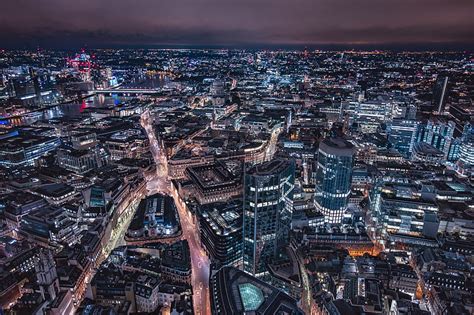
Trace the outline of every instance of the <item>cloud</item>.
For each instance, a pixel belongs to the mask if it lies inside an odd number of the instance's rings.
[[[474,2],[470,0],[273,0],[79,0],[72,1],[56,0],[17,0],[4,2],[0,15],[0,39],[4,46],[23,45],[29,43],[64,46],[79,42],[94,45],[144,44],[153,45],[189,45],[290,44],[333,44],[356,43],[372,44],[391,43],[474,43],[474,23],[471,15],[474,10]]]

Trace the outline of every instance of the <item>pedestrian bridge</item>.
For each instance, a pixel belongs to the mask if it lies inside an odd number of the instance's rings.
[[[128,95],[132,95],[151,94],[155,94],[160,92],[162,90],[156,89],[141,89],[125,88],[121,88],[119,89],[99,89],[91,91],[92,92],[96,94],[111,94]]]

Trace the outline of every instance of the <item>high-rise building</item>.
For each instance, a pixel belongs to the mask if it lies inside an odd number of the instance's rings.
[[[41,89],[38,75],[36,71],[31,67],[29,67],[29,72],[30,78],[33,83],[34,93],[35,91],[36,101],[39,103],[41,103],[41,97],[42,99],[41,93]]]
[[[245,174],[243,210],[244,208],[243,233],[243,270],[255,276],[262,277],[268,274],[266,263],[277,256],[281,249],[287,245],[292,217],[295,166],[293,161],[283,160],[273,160],[251,167]]]
[[[57,273],[56,269],[56,265],[52,254],[50,250],[44,249],[39,250],[39,258],[35,265],[35,270],[37,278],[37,282],[40,288],[40,292],[44,300],[54,300],[59,292],[59,282]]]
[[[424,142],[430,145],[443,152],[446,160],[448,159],[452,141],[453,141],[453,136],[455,129],[455,124],[452,120],[447,121],[438,117],[434,117],[429,119],[426,123],[420,125],[417,142]]]
[[[224,202],[214,203],[201,206],[200,211],[200,239],[203,246],[213,261],[218,261],[222,265],[232,265],[236,267],[241,266],[242,262],[242,199],[238,198]]]
[[[351,143],[340,137],[331,137],[323,140],[319,146],[316,175],[315,202],[316,207],[325,217],[326,222],[334,224],[340,223],[347,206],[351,189],[352,169],[353,171],[355,149]]]
[[[459,159],[457,163],[458,167],[458,172],[463,175],[472,177],[474,174],[474,128],[471,124],[467,124],[464,129],[462,142],[460,146],[459,155]]]
[[[438,76],[435,84],[433,88],[433,97],[432,104],[434,109],[437,113],[441,114],[446,111],[445,110],[446,103],[447,99],[447,91],[448,87],[449,77],[445,76]]]
[[[395,149],[408,159],[411,156],[416,139],[417,134],[419,126],[419,122],[414,120],[398,119],[394,119],[389,125],[389,135],[388,139]]]

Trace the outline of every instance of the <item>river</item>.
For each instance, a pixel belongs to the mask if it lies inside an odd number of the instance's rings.
[[[101,94],[97,94],[85,98],[79,101],[65,103],[56,105],[43,109],[38,109],[25,114],[13,117],[0,118],[0,126],[20,126],[29,125],[41,120],[47,120],[64,117],[80,117],[87,108],[96,108],[107,107],[111,105],[118,105],[134,98],[132,97],[114,95],[110,96],[105,96]],[[158,88],[163,87],[170,82],[170,78],[162,75],[155,76],[138,76],[129,82],[122,84],[120,88]]]

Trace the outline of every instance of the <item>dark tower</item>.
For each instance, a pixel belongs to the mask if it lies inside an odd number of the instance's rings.
[[[448,95],[448,88],[449,78],[448,76],[444,76],[438,75],[436,82],[433,89],[433,98],[432,103],[434,111],[435,111],[439,114],[444,113]]]
[[[29,67],[29,74],[33,84],[34,90],[36,97],[37,102],[40,103],[42,98],[41,95],[41,90],[40,85],[39,78],[35,70],[31,67]]]

